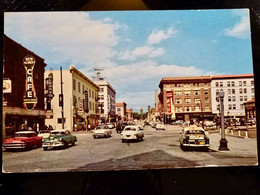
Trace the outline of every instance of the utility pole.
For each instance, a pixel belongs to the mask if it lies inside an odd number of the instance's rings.
[[[62,66],[60,66],[60,71],[61,85],[61,93],[59,97],[59,106],[63,107],[62,108],[61,112],[62,118],[62,129],[64,129],[64,107],[63,92],[63,88],[62,73]]]

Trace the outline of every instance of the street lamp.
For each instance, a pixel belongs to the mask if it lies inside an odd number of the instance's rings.
[[[219,150],[229,150],[228,146],[227,145],[227,140],[225,139],[225,135],[224,120],[224,106],[223,102],[224,96],[224,92],[222,88],[219,92],[218,96],[220,101],[221,117],[221,138],[220,143]]]

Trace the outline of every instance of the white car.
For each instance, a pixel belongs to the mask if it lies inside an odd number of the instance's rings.
[[[135,125],[138,126],[142,131],[143,129],[143,125],[139,124]]]
[[[121,134],[121,138],[122,142],[123,142],[127,140],[143,140],[144,136],[144,134],[142,130],[139,130],[141,129],[137,126],[126,126],[122,132]]]
[[[113,129],[114,127],[114,125],[112,124],[108,124],[106,125],[110,128],[108,129]]]
[[[51,130],[40,130],[37,136],[40,137],[46,138],[50,136],[51,132]]]
[[[164,130],[165,130],[165,125],[162,123],[157,123],[156,126],[156,130],[161,130],[159,129]]]
[[[94,129],[96,130],[93,130],[92,134],[94,138],[95,139],[101,137],[111,137],[112,131],[108,126],[104,125],[100,126],[98,126]]]

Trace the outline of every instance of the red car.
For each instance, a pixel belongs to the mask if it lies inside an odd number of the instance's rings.
[[[15,133],[15,137],[14,138],[4,139],[3,144],[3,146],[6,150],[11,149],[24,149],[26,150],[35,147],[41,147],[42,145],[42,141],[43,137],[38,137],[36,133],[33,131],[20,131]]]

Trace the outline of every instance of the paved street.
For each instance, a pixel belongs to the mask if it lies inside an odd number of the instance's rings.
[[[168,125],[166,131],[159,130],[157,131],[149,126],[145,126],[144,131],[144,141],[138,142],[121,143],[120,135],[114,129],[111,138],[105,138],[93,139],[91,132],[75,132],[78,139],[77,145],[64,149],[56,149],[45,151],[40,148],[27,151],[3,152],[3,172],[51,172],[105,170],[122,170],[147,169],[170,168],[182,168],[212,166],[230,166],[253,165],[257,164],[257,143],[256,139],[231,137],[227,136],[228,144],[230,151],[218,151],[220,137],[219,133],[208,134],[211,145],[209,151],[197,150],[184,151],[180,148],[178,138],[182,128],[179,126],[174,126]]]

